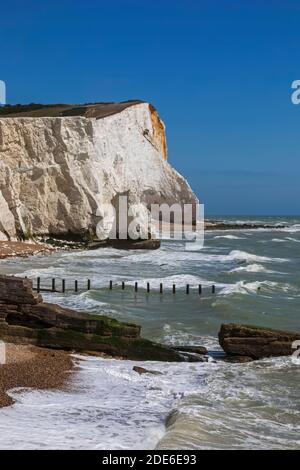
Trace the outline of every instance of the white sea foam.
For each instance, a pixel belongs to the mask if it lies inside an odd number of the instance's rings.
[[[220,295],[243,294],[250,294],[254,293],[256,294],[260,292],[261,294],[268,293],[276,291],[288,292],[293,288],[289,284],[285,283],[279,283],[271,281],[262,281],[246,282],[242,280],[237,282],[238,283],[228,285],[222,289],[219,293]]]
[[[190,263],[196,262],[203,263],[214,264],[219,262],[224,263],[235,261],[271,262],[284,262],[289,260],[281,258],[261,256],[244,251],[238,250],[233,250],[228,254],[220,254],[208,253],[204,251],[196,252],[188,252],[184,251],[180,252],[176,251],[166,251],[155,254],[146,253],[141,256],[138,254],[127,258],[128,262],[148,262],[152,264],[156,264],[173,266],[177,266],[188,261]]]
[[[108,307],[109,303],[103,302],[98,299],[92,299],[90,291],[86,291],[81,293],[65,295],[66,294],[54,293],[55,294],[45,292],[43,295],[44,302],[57,303],[67,308],[71,308],[76,310],[89,311],[94,311],[95,309]],[[107,308],[106,311],[107,314]]]
[[[100,249],[91,250],[87,250],[72,252],[65,252],[61,253],[61,257],[63,258],[67,258],[67,259],[75,257],[90,258],[99,258],[103,259],[107,258],[111,259],[112,258],[121,258],[126,255],[126,251],[117,249],[115,248],[98,248]]]
[[[239,240],[246,239],[243,237],[241,237],[233,235],[227,234],[229,235],[219,235],[214,237],[214,239],[224,239]]]
[[[187,262],[200,261],[203,257],[203,252],[194,252],[186,251],[183,247],[179,247],[182,249],[174,250],[168,250],[164,249],[156,250],[153,252],[149,251],[145,252],[135,252],[131,254],[127,254],[123,259],[123,262],[130,263],[147,263],[160,266],[166,264],[171,266],[175,266],[179,264]],[[207,256],[210,257],[210,255]]]
[[[293,366],[291,358],[272,358],[241,365],[228,364],[218,368],[209,376],[196,395],[185,398],[179,402],[176,411],[172,413],[171,425],[164,436],[158,444],[156,449],[267,449],[300,449],[300,441],[298,433],[300,416],[300,401],[298,395],[295,391],[300,378],[299,367]]]
[[[274,271],[270,270],[269,270],[262,265],[258,264],[248,264],[250,265],[242,266],[238,267],[231,270],[230,272],[241,272],[258,273],[262,272],[263,273],[274,273]]]
[[[60,278],[65,274],[65,270],[63,267],[59,267],[51,266],[52,267],[46,266],[48,267],[40,267],[27,269],[20,273],[18,274],[32,278],[34,278],[41,277],[39,278],[48,277],[50,272],[53,277],[60,277]]]
[[[165,419],[171,409],[183,397],[196,392],[204,381],[207,373],[214,364],[192,363],[172,363],[152,362],[138,363],[143,367],[161,371],[163,375],[139,375],[131,369],[137,362],[94,358],[81,358],[79,366],[79,371],[73,380],[73,386],[70,391],[31,391],[19,393],[12,393],[17,402],[14,406],[0,410],[0,449],[102,449],[106,450],[143,449],[153,449],[165,431]]]
[[[199,346],[199,345],[204,346],[209,350],[219,350],[221,349],[218,341],[216,337],[200,335],[193,331],[184,331],[180,329],[180,325],[177,321],[177,325],[168,324],[164,324],[163,329],[163,340],[164,344],[172,345],[177,346],[179,345],[184,346],[188,345]]]
[[[170,448],[218,448],[283,446],[296,448],[297,422],[297,381],[291,387],[288,383],[285,368],[280,369],[284,387],[276,389],[277,399],[283,399],[278,408],[269,409],[268,397],[274,387],[273,373],[281,359],[272,362],[269,382],[258,383],[256,372],[252,374],[252,365],[196,364],[169,364],[146,362],[139,365],[164,372],[163,376],[140,376],[131,370],[135,362],[107,360],[89,358],[82,361],[72,391],[32,391],[15,395],[17,402],[14,407],[0,409],[0,448],[34,448],[111,449],[154,448],[165,431],[165,419],[171,408],[176,408],[185,421],[175,425],[175,433],[171,434]],[[242,321],[261,322],[262,315],[267,312],[270,326],[286,329],[296,326],[299,297],[298,279],[291,270],[284,279],[292,284],[274,282],[274,276],[269,276],[274,263],[288,260],[259,255],[262,245],[254,245],[257,230],[248,234],[243,231],[242,237],[250,235],[247,251],[238,250],[243,244],[236,240],[234,252],[214,246],[213,235],[209,232],[211,245],[198,252],[186,252],[182,243],[168,242],[155,252],[133,252],[111,249],[104,249],[87,252],[57,253],[49,256],[1,261],[2,272],[21,273],[34,277],[41,276],[43,283],[51,285],[51,277],[67,278],[67,294],[43,294],[46,300],[81,310],[104,312],[122,320],[131,320],[143,325],[143,334],[156,340],[174,344],[202,344],[214,349],[218,347],[216,333],[222,321]],[[167,291],[174,284],[184,291],[185,284],[190,284],[191,289],[201,283],[209,295],[197,296],[194,290],[190,296],[161,296],[131,295],[132,289],[125,290],[125,297],[114,294],[122,290],[114,289],[111,296],[104,290],[76,294],[70,290],[74,288],[74,279],[82,279],[85,284],[88,277],[92,280],[92,288],[107,287],[109,280],[120,285],[121,279],[145,288],[148,280],[152,289],[158,290],[161,281]],[[240,281],[230,284],[216,282],[227,278],[228,272],[235,272],[231,279]],[[278,255],[290,247],[296,248],[290,239],[290,244],[276,246]],[[265,280],[260,282],[245,273],[263,273]],[[263,374],[267,364],[258,362],[255,366]],[[217,288],[216,296],[212,297],[210,287],[214,283]],[[294,267],[292,251],[291,262],[285,265],[286,271]],[[255,282],[246,282],[243,278],[253,278]],[[257,241],[268,238],[258,234]],[[293,370],[292,378],[297,376],[298,369]],[[284,237],[289,238],[289,233],[284,233]],[[244,295],[241,303],[240,293]]]
[[[244,251],[236,250],[232,250],[227,257],[228,260],[241,260],[257,262],[275,262],[273,261],[280,262],[284,262],[289,260],[282,258],[273,258],[252,254]]]
[[[191,288],[197,288],[200,283],[203,287],[212,286],[213,282],[194,275],[183,274],[181,275],[175,275],[164,277],[159,277],[147,279],[141,279],[137,280],[139,287],[146,288],[149,281],[150,285],[150,288],[156,289],[160,289],[160,283],[162,283],[164,288],[172,288],[173,284],[174,284],[179,288],[185,287],[188,283]],[[134,285],[136,281],[130,281],[126,284]],[[219,286],[223,286],[223,284],[218,284]]]
[[[79,369],[71,384],[70,391],[25,391],[12,394],[17,401],[14,407],[0,409],[0,449],[98,449],[111,450],[169,448],[199,449],[210,448],[299,448],[300,444],[296,432],[299,420],[299,402],[297,393],[291,403],[288,394],[294,388],[287,388],[286,380],[294,380],[296,388],[300,369],[294,366],[290,358],[267,360],[241,365],[218,363],[173,363],[141,362],[140,366],[160,371],[162,375],[139,375],[131,369],[137,362],[94,358],[80,358]],[[172,409],[177,411],[172,427],[165,432],[165,419]],[[279,416],[275,423],[274,416]]]
[[[298,239],[296,239],[292,237],[286,237],[286,240],[292,241],[298,243],[300,243],[300,240]]]
[[[282,239],[276,238],[274,238],[270,241],[274,242],[281,243],[287,243],[289,241],[300,243],[300,240],[292,237],[286,237],[284,238],[280,238]]]
[[[285,232],[295,233],[300,232],[300,224],[294,224],[294,225],[287,227],[283,229],[280,229]]]

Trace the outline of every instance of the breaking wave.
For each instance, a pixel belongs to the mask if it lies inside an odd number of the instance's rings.
[[[227,234],[229,235],[219,235],[214,237],[214,239],[223,239],[240,240],[245,239],[244,237],[240,237],[233,235]]]
[[[259,273],[273,273],[276,271],[270,270],[269,270],[262,265],[258,264],[250,264],[246,266],[241,266],[233,269],[229,272],[240,272]]]
[[[239,281],[234,284],[228,285],[222,289],[219,293],[220,295],[243,294],[257,294],[258,292],[265,293],[270,293],[279,291],[287,293],[292,290],[292,286],[286,283],[281,283],[270,281],[257,281],[251,282]]]
[[[255,261],[260,262],[275,262],[273,261],[280,262],[285,262],[289,260],[282,258],[273,258],[262,256],[260,256],[243,251],[237,250],[232,250],[227,257],[230,260],[252,261],[255,262]]]

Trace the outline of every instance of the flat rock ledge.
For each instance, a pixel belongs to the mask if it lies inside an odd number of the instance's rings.
[[[8,343],[33,345],[41,347],[94,354],[105,354],[134,360],[181,361],[187,360],[176,351],[172,349],[145,339],[140,336],[141,329],[138,325],[120,322],[114,319],[105,316],[83,313],[64,308],[57,305],[44,302],[41,296],[32,290],[32,280],[11,276],[0,276],[0,340]]]
[[[300,333],[276,330],[263,327],[235,324],[232,323],[228,324],[222,324],[219,333],[219,342],[224,351],[230,356],[242,357],[246,357],[254,359],[260,359],[265,357],[280,356],[286,356],[290,355],[294,352],[293,345],[294,341],[300,340]],[[239,359],[237,362],[241,362]]]
[[[125,240],[120,239],[112,240],[96,241],[88,243],[88,249],[94,249],[105,248],[110,247],[122,250],[154,250],[159,249],[161,245],[161,240],[152,238],[145,240],[137,240],[123,239]]]

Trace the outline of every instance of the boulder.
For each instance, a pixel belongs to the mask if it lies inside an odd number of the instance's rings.
[[[119,239],[114,240],[94,241],[88,244],[88,249],[96,249],[110,247],[120,249],[129,250],[127,249],[136,250],[155,250],[160,248],[161,242],[159,239],[154,239],[154,238],[142,240],[132,240],[128,238],[123,240]]]
[[[279,356],[285,356],[293,354],[292,343],[297,340],[300,340],[300,333],[275,330],[268,328],[248,325],[232,324],[222,324],[219,334],[219,342],[221,346],[228,355],[243,356],[247,356],[255,359],[259,359],[264,357]]]
[[[42,302],[42,298],[39,294],[35,293],[32,289],[32,281],[29,279],[11,276],[0,276],[0,303],[25,304],[35,305]]]
[[[175,350],[183,352],[199,354],[200,355],[204,355],[208,354],[208,351],[205,347],[201,346],[177,346],[172,348],[175,349]]]
[[[154,370],[146,369],[142,367],[136,366],[134,366],[133,369],[133,371],[137,372],[139,375],[146,374],[159,375],[163,375],[163,373],[159,371]]]

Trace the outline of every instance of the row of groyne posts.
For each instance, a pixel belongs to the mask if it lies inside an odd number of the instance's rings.
[[[38,292],[42,292],[65,293],[71,291],[76,293],[80,291],[88,291],[92,289],[91,279],[89,279],[85,282],[85,286],[80,288],[78,280],[70,281],[68,283],[72,282],[72,288],[67,288],[65,279],[58,280],[54,278],[51,281],[51,288],[46,288],[41,285],[41,278],[37,277],[35,286],[32,288]],[[111,279],[107,287],[110,291],[119,287],[124,291],[126,286],[125,280],[118,284],[114,284]],[[146,290],[143,286],[142,290],[150,294],[151,290],[150,282],[146,282]],[[190,289],[196,287],[186,283],[185,290],[185,294],[190,294]],[[163,294],[165,290],[163,283],[159,283],[159,293]],[[135,282],[133,286],[134,292],[138,293],[139,287],[138,282]],[[203,291],[203,286],[200,284],[197,286],[198,294],[201,295]],[[177,290],[176,284],[173,284],[171,290],[173,294],[176,294]],[[214,294],[216,293],[216,286],[212,285],[210,288],[211,293]],[[106,287],[102,287],[97,289],[99,290],[105,288]],[[58,284],[60,284],[60,289],[57,288]],[[126,287],[132,287],[132,284],[131,284]]]

